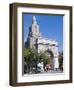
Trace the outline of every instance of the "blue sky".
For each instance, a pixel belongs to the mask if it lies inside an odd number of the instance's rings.
[[[45,15],[41,14],[43,15],[37,14],[23,14],[23,16],[24,24],[23,22],[24,27],[23,25],[24,29],[24,39],[25,41],[28,35],[30,25],[31,27],[32,21],[32,17],[33,15],[36,16],[37,22],[39,24],[40,28],[40,32],[41,32],[43,37],[50,39],[54,39],[54,40],[58,41],[59,47],[59,51],[63,51],[63,15]]]

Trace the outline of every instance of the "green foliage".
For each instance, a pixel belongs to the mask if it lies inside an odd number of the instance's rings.
[[[39,54],[37,51],[38,50],[27,48],[25,48],[24,51],[24,61],[28,64],[32,64],[33,61],[37,62],[37,61],[41,62],[41,61],[45,62],[43,63],[46,64],[50,62],[50,59],[48,55],[46,54],[48,53],[43,52],[45,53],[40,52]]]
[[[50,63],[50,57],[46,54],[48,53],[43,52],[45,53],[40,52],[42,53],[39,53],[39,60],[44,62],[44,64]]]

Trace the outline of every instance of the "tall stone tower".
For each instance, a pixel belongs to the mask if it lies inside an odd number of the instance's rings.
[[[28,43],[30,48],[36,48],[36,40],[38,39],[39,35],[39,25],[37,24],[36,17],[34,15],[32,18],[32,24],[29,28],[29,32],[28,39],[29,42]]]

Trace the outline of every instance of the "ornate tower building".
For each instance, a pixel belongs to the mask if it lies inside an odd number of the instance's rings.
[[[36,48],[36,43],[39,36],[39,25],[37,24],[36,17],[34,15],[32,18],[32,24],[29,28],[28,43],[30,48]]]
[[[27,40],[26,44],[27,42],[27,46],[28,48],[32,48],[37,49],[38,53],[46,51],[48,52],[49,56],[53,56],[53,58],[51,62],[52,66],[52,70],[53,69],[59,68],[58,55],[58,42],[54,40],[51,40],[41,36],[39,30],[39,26],[36,20],[36,18],[34,15],[32,18],[32,24],[29,28],[29,32]]]

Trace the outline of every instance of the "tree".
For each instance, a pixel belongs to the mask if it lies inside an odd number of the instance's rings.
[[[28,48],[24,48],[24,63],[26,63],[28,68],[28,72],[32,71],[31,70],[32,57],[33,57],[32,49]]]
[[[43,62],[44,63],[44,67],[47,63],[50,63],[50,58],[47,54],[46,52],[42,52],[38,53],[36,49],[26,48],[24,48],[24,65],[28,67],[28,72],[32,72],[34,67],[36,72],[37,66],[38,61],[39,62]]]
[[[50,58],[47,54],[46,52],[42,52],[44,53],[40,52],[38,55],[39,59],[39,61],[43,61],[44,65],[44,66],[49,63],[50,63]]]
[[[60,52],[59,55],[59,67],[63,72],[63,52]]]
[[[26,63],[28,67],[28,72],[30,72],[31,73],[33,68],[35,67],[36,69],[36,66],[38,58],[38,54],[36,50],[34,49],[28,48],[24,48],[24,63]]]

